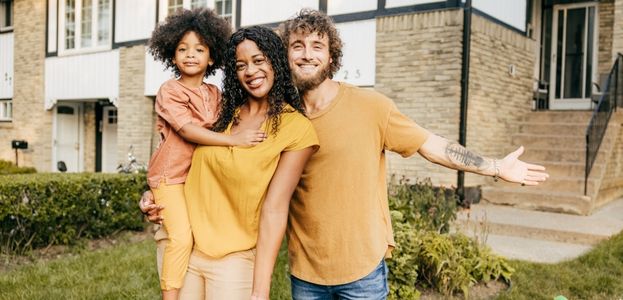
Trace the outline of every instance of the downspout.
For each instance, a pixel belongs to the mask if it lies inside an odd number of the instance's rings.
[[[466,0],[464,6],[463,35],[462,60],[461,77],[461,94],[460,113],[459,136],[459,144],[466,147],[467,119],[468,100],[469,80],[469,74],[470,66],[469,62],[470,58],[471,22],[472,10],[472,0]],[[465,202],[465,175],[464,171],[458,171],[457,178],[457,193],[460,203],[469,205],[470,204]]]

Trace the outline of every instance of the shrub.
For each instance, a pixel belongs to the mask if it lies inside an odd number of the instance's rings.
[[[4,160],[0,160],[0,175],[17,174],[19,174],[36,173],[36,169],[31,167],[19,167],[12,163],[12,162]]]
[[[415,225],[416,229],[431,230],[439,232],[448,232],[450,228],[450,223],[456,218],[457,206],[457,198],[453,190],[434,187],[429,179],[410,184],[408,179],[402,178],[398,184],[391,184],[389,187],[389,202],[390,210],[399,211],[404,222],[408,222]]]
[[[123,229],[143,229],[142,216],[137,204],[146,182],[144,175],[108,174],[85,173],[77,174],[48,173],[23,175],[0,176],[0,251],[11,253],[22,253],[27,250],[34,248],[57,244],[71,244],[82,238],[92,238],[104,236]]]
[[[499,279],[509,280],[514,271],[504,259],[492,254],[488,248],[479,245],[476,241],[459,234],[447,234],[451,221],[455,219],[456,207],[456,199],[453,194],[431,186],[430,180],[410,185],[390,186],[390,205],[396,245],[392,253],[392,259],[388,260],[390,290],[389,299],[419,299],[420,293],[417,288],[429,288],[446,295],[460,292],[467,296],[469,287],[478,282],[486,282]]]

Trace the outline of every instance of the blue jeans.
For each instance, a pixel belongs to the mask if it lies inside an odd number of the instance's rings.
[[[344,300],[364,299],[369,300],[386,299],[389,291],[387,279],[388,270],[385,262],[383,259],[380,264],[368,275],[360,279],[353,282],[339,285],[319,285],[304,281],[291,275],[292,298],[295,300],[329,300],[346,299]]]

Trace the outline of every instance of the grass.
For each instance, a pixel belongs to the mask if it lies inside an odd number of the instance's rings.
[[[13,299],[155,299],[159,297],[158,282],[155,264],[155,244],[149,239],[138,243],[122,242],[115,247],[94,251],[80,250],[79,255],[46,261],[41,261],[15,268],[0,275],[0,300]],[[623,299],[623,233],[602,243],[589,253],[572,261],[552,265],[513,261],[512,264],[517,270],[513,277],[513,286],[510,291],[500,295],[498,299],[552,299],[560,294],[570,299]],[[273,277],[273,285],[271,291],[271,299],[290,299],[290,287],[287,275],[287,251],[282,247]]]
[[[623,232],[600,244],[590,252],[574,260],[556,264],[541,264],[518,261],[511,261],[516,271],[512,278],[513,286],[509,293],[503,293],[498,299],[552,299],[558,295],[562,295],[569,299],[623,299]]]

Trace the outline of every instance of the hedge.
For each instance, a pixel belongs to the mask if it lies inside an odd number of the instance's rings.
[[[51,173],[40,173],[38,174],[0,176],[0,251],[7,253],[22,253],[30,249],[59,244],[72,244],[82,238],[97,238],[123,229],[140,230],[144,225],[142,215],[137,206],[137,202],[141,194],[146,188],[144,174],[109,174],[91,173],[73,174]]]
[[[4,160],[0,160],[0,175],[21,174],[36,173],[36,169],[31,167],[19,167],[17,166],[13,163],[9,161]]]

